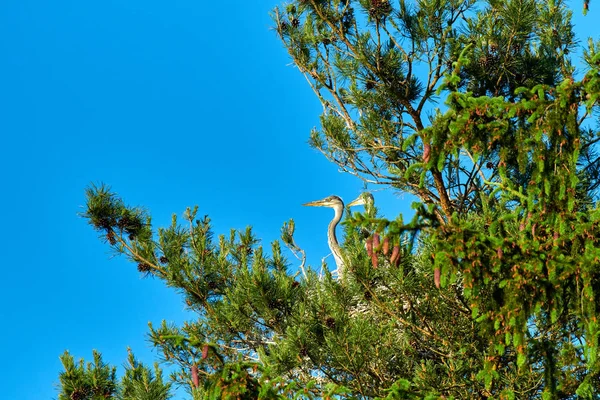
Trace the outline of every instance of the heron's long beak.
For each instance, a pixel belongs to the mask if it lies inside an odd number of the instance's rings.
[[[347,207],[350,207],[360,205],[364,205],[365,203],[365,202],[362,196],[360,196],[348,204]]]
[[[314,201],[303,204],[303,206],[314,206],[318,207],[322,206],[326,206],[328,205],[326,201],[324,200],[316,200],[318,201]]]

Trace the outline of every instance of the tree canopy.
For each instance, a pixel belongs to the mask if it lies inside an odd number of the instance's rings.
[[[312,132],[310,143],[341,169],[371,184],[415,195],[413,219],[383,219],[372,205],[345,220],[342,253],[348,273],[338,279],[309,267],[304,277],[292,270],[278,241],[265,250],[250,228],[215,237],[209,217],[198,217],[198,207],[188,208],[180,219],[174,215],[171,226],[155,229],[144,209],[129,206],[106,186],[89,187],[85,217],[109,247],[129,258],[143,275],[156,277],[181,293],[189,309],[199,317],[180,326],[150,326],[149,340],[162,353],[162,361],[178,366],[172,381],[185,386],[193,398],[504,398],[551,399],[600,397],[599,318],[600,213],[596,204],[599,179],[597,111],[600,92],[600,44],[590,40],[583,52],[583,65],[576,69],[571,57],[579,51],[569,11],[564,1],[514,0],[501,1],[423,0],[414,2],[379,0],[298,0],[273,11],[274,28],[297,68],[305,75],[322,106],[321,125]],[[74,396],[93,374],[107,375],[106,398],[133,392],[125,382],[117,391],[114,374],[96,358],[93,366],[78,366],[65,354],[65,373],[79,378],[62,384],[62,396]],[[146,379],[168,398],[169,389],[161,380],[159,371],[127,374],[131,382]],[[295,252],[293,220],[282,228],[282,243]]]

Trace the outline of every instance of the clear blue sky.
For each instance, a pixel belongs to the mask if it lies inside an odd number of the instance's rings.
[[[108,362],[119,366],[125,361],[127,345],[145,362],[151,363],[155,358],[146,340],[147,321],[183,321],[186,317],[181,299],[155,279],[142,280],[134,265],[121,258],[113,258],[84,220],[77,216],[84,202],[84,188],[92,182],[106,182],[130,204],[145,206],[152,214],[156,226],[168,224],[172,213],[181,214],[186,206],[199,204],[201,213],[211,215],[218,233],[251,225],[266,244],[278,237],[281,224],[291,217],[297,221],[297,242],[307,250],[313,263],[328,253],[325,230],[332,211],[300,207],[305,202],[336,193],[349,201],[361,191],[362,182],[340,172],[306,144],[310,129],[317,124],[321,107],[270,28],[269,12],[278,2],[274,0],[263,1],[201,2],[197,0],[128,0],[78,1],[3,0],[0,4],[0,178],[1,264],[0,295],[0,374],[3,384],[2,400],[34,400],[55,398],[60,365],[58,357],[66,348],[75,356],[90,359],[92,348],[101,351]],[[408,201],[388,193],[375,193],[378,204],[389,218],[408,208]],[[596,6],[592,2],[592,12],[585,23],[592,25]]]

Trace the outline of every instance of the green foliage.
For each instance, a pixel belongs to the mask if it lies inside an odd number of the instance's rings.
[[[121,398],[124,400],[166,400],[171,398],[170,390],[171,388],[171,383],[163,383],[162,372],[156,363],[154,366],[154,372],[136,360],[132,352],[129,349],[128,363],[125,367],[125,374],[121,382]]]
[[[485,347],[478,349],[483,368],[475,374],[492,395],[525,397],[525,393],[509,385],[530,373],[540,376],[540,385],[526,391],[531,398],[598,394],[598,311],[599,213],[594,203],[599,180],[596,146],[599,136],[587,117],[597,111],[600,93],[598,45],[592,42],[584,53],[586,68],[583,80],[577,80],[570,56],[576,42],[571,23],[571,12],[562,1],[509,0],[489,2],[424,0],[411,5],[380,0],[331,2],[307,0],[284,12],[275,9],[276,30],[295,63],[307,77],[323,105],[322,130],[313,132],[311,143],[344,170],[373,183],[389,185],[417,196],[416,217],[409,223],[357,216],[350,223],[376,231],[390,240],[402,241],[406,233],[417,234],[430,248],[435,285],[459,287]],[[293,17],[303,29],[287,29],[286,21]],[[434,109],[437,96],[446,96],[445,107]],[[295,56],[298,47],[309,49],[301,59]],[[503,369],[508,356],[516,370]],[[351,30],[339,22],[351,18]]]
[[[102,400],[106,399],[125,400],[168,400],[171,396],[171,383],[163,383],[161,369],[156,364],[153,372],[135,359],[133,354],[129,349],[128,363],[125,367],[125,374],[119,383],[116,377],[116,368],[105,364],[100,353],[96,351],[92,352],[94,361],[86,364],[83,359],[75,363],[73,356],[66,352],[60,357],[64,370],[60,375],[60,387],[59,400]]]
[[[320,128],[311,132],[311,144],[343,170],[374,184],[381,184],[415,195],[413,220],[381,218],[372,204],[345,220],[345,241],[342,248],[347,274],[338,280],[305,265],[306,255],[294,241],[294,220],[283,224],[282,241],[301,261],[300,272],[293,274],[278,241],[266,252],[250,228],[215,237],[209,217],[197,217],[198,208],[187,208],[181,220],[174,215],[170,227],[154,229],[145,210],[128,206],[106,186],[88,188],[86,218],[115,252],[131,259],[145,276],[154,276],[179,292],[197,318],[178,327],[163,322],[159,327],[150,326],[150,342],[162,353],[162,361],[179,367],[170,379],[186,388],[194,399],[367,398],[483,398],[518,399],[597,398],[600,394],[598,349],[600,214],[595,203],[600,182],[600,159],[595,145],[600,138],[590,116],[597,114],[600,95],[600,44],[591,42],[584,53],[585,69],[577,76],[569,55],[576,49],[570,12],[563,1],[515,0],[421,0],[412,4],[382,0],[298,0],[273,13],[278,35],[298,68],[304,73],[324,108]],[[130,358],[130,368],[120,386],[115,382],[114,371],[100,363],[75,366],[67,354],[61,399],[96,390],[91,375],[101,373],[116,393],[131,393],[156,381],[156,393],[168,393],[157,368],[153,375]]]
[[[94,350],[93,355],[94,361],[89,363],[85,364],[83,359],[76,364],[73,357],[66,351],[60,358],[65,371],[60,373],[59,380],[60,378],[61,391],[59,395],[59,400],[83,400],[102,399],[106,398],[115,399],[117,394],[116,368],[104,364],[100,353]]]
[[[305,279],[298,281],[287,273],[287,264],[277,244],[272,245],[271,256],[266,256],[250,230],[231,233],[228,239],[212,236],[209,220],[195,221],[196,210],[189,209],[183,214],[188,223],[186,228],[180,227],[174,217],[171,229],[157,229],[154,240],[137,245],[120,234],[114,247],[137,261],[143,258],[150,263],[150,273],[185,294],[187,305],[201,317],[178,327],[164,323],[158,327],[150,326],[150,340],[161,352],[165,361],[182,367],[171,378],[187,387],[195,398],[271,398],[288,397],[319,398],[327,394],[351,398],[392,398],[402,392],[414,398],[444,394],[461,398],[487,393],[488,389],[474,378],[484,365],[481,355],[487,353],[487,341],[478,332],[471,317],[472,311],[458,285],[453,284],[440,291],[434,287],[431,271],[431,248],[421,246],[416,254],[409,241],[392,242],[387,249],[399,248],[394,262],[389,262],[381,244],[374,247],[382,268],[373,269],[373,257],[365,253],[362,234],[353,217],[346,225],[345,255],[350,261],[350,276],[342,281],[335,280],[328,274],[322,279],[309,267]],[[96,204],[95,196],[108,200],[110,213],[121,213],[117,206],[124,203],[105,186],[88,192],[89,204]],[[521,374],[510,385],[513,389],[526,390],[537,385],[538,373]],[[373,229],[382,229],[391,224],[382,224],[371,205],[367,216],[355,215],[356,219]],[[516,353],[506,354],[502,369],[516,373]],[[287,223],[282,232],[287,242],[293,243],[293,225]],[[89,220],[114,219],[111,215],[89,215]],[[135,254],[137,248],[151,249],[152,253]],[[196,385],[191,372],[194,367],[198,378]],[[175,245],[183,247],[184,251],[172,251]]]

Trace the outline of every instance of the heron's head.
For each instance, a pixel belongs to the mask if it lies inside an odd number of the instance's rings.
[[[331,208],[340,207],[340,205],[343,209],[344,204],[341,198],[337,196],[333,195],[320,200],[314,201],[307,203],[303,204],[303,206],[327,207],[333,207]]]
[[[368,207],[372,206],[374,203],[374,199],[371,193],[367,192],[363,192],[354,200],[348,204],[348,207],[363,205],[367,206]]]

